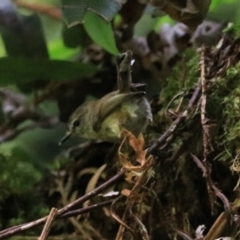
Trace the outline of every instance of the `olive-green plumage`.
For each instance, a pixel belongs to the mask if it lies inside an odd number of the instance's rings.
[[[131,62],[131,52],[130,51],[119,55],[117,59],[118,75],[118,90],[110,93],[97,100],[86,102],[76,109],[70,117],[68,124],[68,130],[65,136],[61,142],[68,138],[69,136],[73,135],[85,138],[112,142],[119,141],[121,138],[122,129],[126,129],[136,135],[142,132],[144,132],[147,126],[152,120],[152,115],[150,106],[145,96],[145,92],[134,90],[130,90],[132,85],[131,80],[131,72],[130,68]]]

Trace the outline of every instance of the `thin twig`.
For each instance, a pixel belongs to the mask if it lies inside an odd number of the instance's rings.
[[[90,198],[97,195],[97,194],[101,192],[105,189],[110,186],[116,181],[123,177],[124,173],[123,169],[121,171],[104,183],[92,191],[88,193],[71,203],[59,210],[57,216],[62,216],[62,215],[66,217],[66,213],[73,208],[76,207]],[[17,233],[22,232],[31,228],[39,225],[44,223],[47,220],[48,216],[39,219],[25,224],[23,224],[6,229],[0,232],[0,239],[4,239],[17,234]]]
[[[84,213],[87,213],[95,209],[110,205],[115,200],[109,200],[99,203],[91,205],[90,206],[75,210],[73,210],[61,215],[60,218],[66,218],[74,216],[80,215]]]
[[[60,9],[54,6],[48,4],[40,3],[31,3],[21,0],[15,0],[16,5],[19,7],[21,7],[35,12],[43,14],[47,16],[56,20],[62,20],[62,14]]]
[[[110,186],[116,181],[123,177],[124,173],[123,169],[121,169],[119,173],[118,173],[107,181],[90,192],[81,197],[69,204],[63,208],[59,210],[58,214],[61,215],[67,212],[71,209],[81,204],[92,197],[97,195],[97,194],[101,192],[105,189]]]
[[[126,201],[126,206],[121,220],[119,222],[119,217],[113,216],[120,224],[119,229],[117,235],[115,239],[118,240],[124,239],[123,238],[124,230],[125,228],[131,231],[131,232],[136,239],[135,235],[135,233],[130,227],[125,224],[126,218],[128,213],[130,213],[130,216],[134,214],[132,214],[132,209],[135,203],[139,197],[139,193],[142,188],[143,185],[147,182],[149,171],[153,165],[153,161],[152,156],[149,156],[146,161],[144,165],[141,167],[142,169],[141,175],[137,178],[137,180],[135,184],[132,188],[128,197]],[[140,224],[140,220],[138,219],[137,225],[139,226]],[[136,220],[133,216],[132,219],[136,221]],[[142,223],[141,226],[144,226]],[[112,208],[111,208],[112,210],[114,209]],[[146,232],[147,231],[143,232],[146,233]]]
[[[206,81],[206,48],[202,45],[201,52],[201,58],[200,62],[201,72],[201,87],[202,89],[201,94],[201,122],[203,133],[203,164],[205,168],[205,176],[204,176],[206,180],[208,193],[209,195],[209,199],[212,210],[213,210],[213,206],[215,201],[215,194],[214,196],[212,185],[213,187],[213,183],[210,176],[211,172],[211,165],[207,160],[210,151],[210,143],[209,130],[210,126],[209,126],[207,117],[206,116],[206,106],[207,102]]]
[[[138,217],[134,214],[133,213],[131,208],[130,211],[131,216],[135,221],[138,226],[138,227],[140,231],[141,236],[143,240],[150,240],[148,232],[146,227]]]
[[[205,47],[203,46],[201,50],[201,58],[200,62],[201,68],[201,91],[201,123],[203,130],[203,149],[204,147],[203,154],[203,162],[206,162],[208,153],[208,131],[206,115],[206,105],[207,101],[206,86],[206,78],[205,67],[206,69],[205,62]]]
[[[218,217],[208,232],[204,239],[205,240],[210,240],[215,239],[221,236],[226,226],[227,222],[227,216],[226,212],[222,212]]]
[[[52,208],[49,215],[48,216],[47,220],[45,224],[41,234],[39,238],[37,239],[40,240],[46,240],[48,236],[52,222],[53,222],[57,215],[58,211],[56,208]]]
[[[164,143],[176,130],[179,125],[186,119],[189,114],[190,111],[197,102],[200,96],[201,90],[200,84],[198,84],[193,94],[185,111],[174,121],[166,131],[162,134],[160,138],[153,143],[148,149],[147,153],[148,155],[152,153]]]
[[[203,173],[203,177],[205,178],[209,189],[210,187],[211,191],[214,191],[214,193],[223,203],[225,211],[229,214],[233,213],[232,212],[232,209],[229,201],[225,195],[216,187],[211,178],[210,175],[207,175],[207,170],[205,166],[195,155],[191,154],[192,157],[194,161],[197,165],[202,171]]]
[[[116,221],[120,223],[120,227],[121,226],[125,228],[131,232],[132,233],[134,233],[130,227],[122,220],[121,219],[115,212],[114,209],[115,204],[124,196],[120,196],[112,202],[110,210],[111,211],[111,215]],[[126,214],[126,209],[128,208],[125,208],[124,213],[122,217],[123,219],[126,217],[124,217]],[[116,240],[117,239],[119,238],[118,235],[123,235],[121,234],[117,234]]]
[[[175,228],[172,228],[177,234],[178,235],[184,239],[185,240],[192,240],[194,239],[190,237],[190,236],[183,232]]]

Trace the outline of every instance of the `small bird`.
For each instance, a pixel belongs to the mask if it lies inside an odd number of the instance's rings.
[[[122,137],[122,130],[125,129],[131,132],[136,136],[142,132],[144,132],[147,126],[152,120],[152,115],[150,106],[145,96],[145,92],[137,90],[137,86],[132,84],[131,75],[131,67],[132,55],[131,51],[126,51],[128,52],[119,55],[116,62],[118,73],[118,90],[109,93],[102,97],[101,99],[92,101],[86,102],[76,109],[69,118],[68,125],[68,130],[60,142],[60,145],[71,136],[73,135],[88,139],[100,140],[110,142],[119,142]]]

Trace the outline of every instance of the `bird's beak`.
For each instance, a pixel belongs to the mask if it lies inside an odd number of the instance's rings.
[[[68,139],[69,139],[72,134],[73,133],[69,131],[67,132],[66,132],[65,136],[60,140],[59,145],[61,146],[63,142],[64,142]]]

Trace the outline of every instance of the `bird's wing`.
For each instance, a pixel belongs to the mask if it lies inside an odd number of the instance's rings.
[[[101,99],[101,101],[99,102],[98,113],[96,114],[98,117],[93,127],[94,130],[98,130],[101,126],[101,124],[107,116],[120,106],[122,103],[129,99],[133,97],[140,96],[145,96],[145,92],[139,92],[121,93],[116,93],[111,96],[107,96],[109,95],[104,96],[105,99]]]

